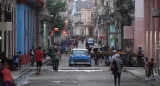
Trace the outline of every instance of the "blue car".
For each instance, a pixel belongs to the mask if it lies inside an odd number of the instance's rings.
[[[78,65],[86,65],[91,66],[91,58],[87,49],[73,49],[71,52],[70,56],[69,57],[69,66]]]

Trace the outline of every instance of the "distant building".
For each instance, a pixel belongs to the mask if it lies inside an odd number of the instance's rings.
[[[74,27],[76,27],[72,30],[76,33],[74,34],[72,35],[90,36],[88,35],[90,35],[89,30],[92,25],[91,24],[91,19],[92,5],[92,0],[80,1],[82,0],[77,0],[76,2],[75,0],[76,6],[76,15],[73,15],[73,19]],[[92,31],[91,29],[90,31]]]

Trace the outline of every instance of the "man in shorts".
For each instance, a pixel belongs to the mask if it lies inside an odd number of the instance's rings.
[[[42,61],[43,53],[41,49],[41,48],[40,46],[36,52],[36,56],[37,68],[37,73],[35,74],[40,75],[41,75],[40,70],[41,72]]]

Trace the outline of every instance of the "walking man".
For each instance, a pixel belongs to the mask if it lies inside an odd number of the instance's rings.
[[[56,69],[56,64],[55,57],[55,53],[52,49],[50,55],[50,56],[52,59],[52,63],[53,71],[57,70]]]
[[[20,51],[18,56],[19,62],[19,71],[21,68],[21,64],[22,58],[21,51]]]
[[[36,52],[36,56],[37,68],[37,73],[35,74],[40,75],[41,75],[40,71],[41,71],[42,62],[43,52],[42,53],[41,48],[40,46]]]
[[[121,72],[123,67],[122,66],[122,60],[121,60],[119,55],[116,55],[111,64],[111,69],[114,75],[114,80],[115,86],[117,86],[117,77],[118,79],[118,86],[120,86],[120,82]],[[114,68],[113,69],[113,67],[114,67]]]

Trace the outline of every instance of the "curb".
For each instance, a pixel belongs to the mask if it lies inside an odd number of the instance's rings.
[[[27,70],[19,76],[17,77],[19,78],[13,79],[16,81],[22,77],[24,75],[32,71],[34,69],[29,69]],[[45,61],[41,64],[45,64],[49,61],[51,60],[49,59]]]
[[[135,74],[125,69],[123,70],[129,73],[139,79],[143,80],[144,79],[140,77],[135,75]],[[150,82],[144,80],[144,82],[152,86],[156,86],[154,85]]]
[[[15,82],[19,79],[24,75],[32,71],[32,69],[28,70],[27,70],[17,78],[13,80],[15,80]]]
[[[125,69],[123,70],[129,73],[139,79],[143,79],[141,77],[137,76],[133,73]]]

